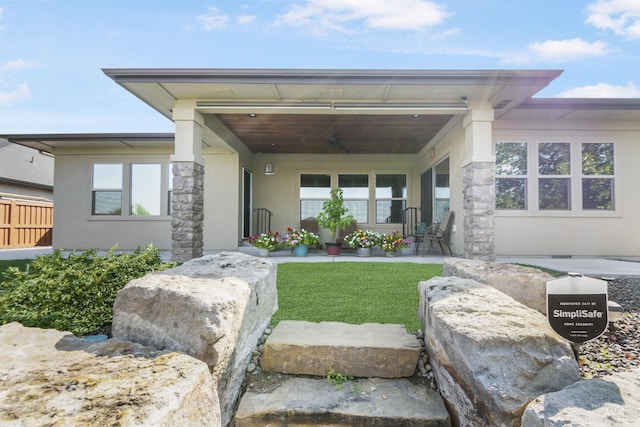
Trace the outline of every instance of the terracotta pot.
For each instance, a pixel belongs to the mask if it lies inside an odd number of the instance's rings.
[[[339,256],[341,252],[341,245],[342,244],[333,242],[331,243],[325,243],[325,244],[327,255],[334,256]]]

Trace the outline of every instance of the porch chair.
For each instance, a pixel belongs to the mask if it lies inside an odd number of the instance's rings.
[[[424,235],[428,232],[428,227],[426,223],[421,221],[421,222],[416,223],[414,233],[407,237],[413,240],[415,248],[415,253],[418,254],[419,250],[420,243],[423,243]]]
[[[444,250],[443,243],[448,249],[451,256],[452,256],[452,252],[451,248],[449,244],[449,237],[454,217],[454,211],[446,212],[437,230],[433,233],[426,233],[423,238],[425,243],[429,242],[432,247],[434,242],[437,242],[439,245],[444,256],[446,254]]]
[[[338,235],[336,239],[336,243],[339,243],[343,245],[345,244],[345,242],[344,238],[348,235],[356,231],[357,229],[357,222],[354,221],[343,229],[340,229]]]

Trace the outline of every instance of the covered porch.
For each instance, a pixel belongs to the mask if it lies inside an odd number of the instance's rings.
[[[174,259],[185,260],[201,256],[204,248],[218,249],[231,248],[254,231],[254,207],[272,211],[271,228],[277,231],[296,226],[319,208],[326,188],[349,188],[352,207],[357,210],[359,227],[384,232],[402,229],[402,220],[397,213],[407,207],[418,208],[420,221],[436,222],[446,209],[457,213],[451,240],[456,254],[469,258],[493,260],[495,256],[493,217],[495,204],[494,159],[492,144],[492,122],[533,95],[561,73],[555,70],[532,71],[488,70],[269,70],[235,69],[105,69],[106,75],[175,122],[175,149],[170,158],[174,169],[172,216],[172,248]]]

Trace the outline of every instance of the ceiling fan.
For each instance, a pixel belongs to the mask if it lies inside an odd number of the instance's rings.
[[[336,147],[341,150],[348,154],[351,154],[351,151],[343,144],[352,144],[358,142],[356,141],[349,141],[343,140],[339,138],[337,132],[335,132],[329,137],[328,142],[329,146],[325,151],[326,154],[332,147]]]

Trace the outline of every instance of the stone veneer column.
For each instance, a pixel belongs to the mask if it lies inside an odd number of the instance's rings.
[[[203,253],[203,225],[204,213],[203,209],[204,195],[204,168],[201,164],[194,162],[173,162],[172,218],[172,260],[182,262],[201,257]]]
[[[495,237],[494,224],[495,202],[495,156],[493,152],[492,122],[494,118],[493,109],[488,105],[474,105],[462,122],[465,130],[465,160],[463,164],[463,195],[464,239],[464,258],[488,261],[495,261]]]
[[[464,198],[463,202],[464,214],[464,257],[468,259],[474,259],[486,261],[495,261],[494,221],[495,201],[495,162],[473,162],[464,167],[463,184],[463,190]]]

